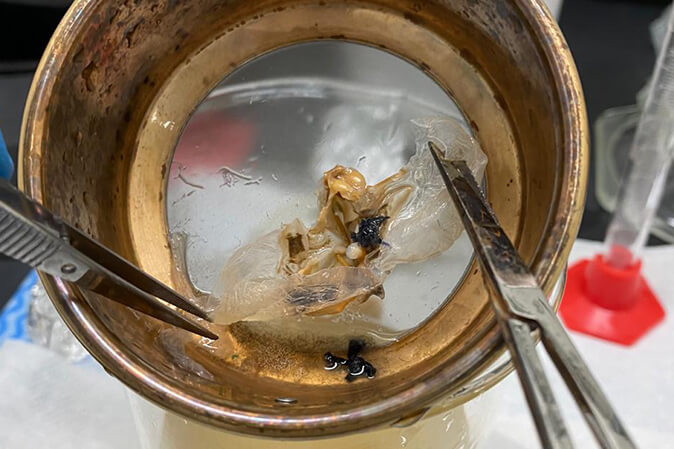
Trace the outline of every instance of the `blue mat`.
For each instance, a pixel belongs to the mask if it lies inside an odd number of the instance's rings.
[[[14,339],[18,340],[31,341],[27,333],[26,328],[30,298],[30,289],[38,282],[38,277],[35,271],[31,271],[22,282],[17,290],[2,310],[0,314],[0,345],[7,339]]]

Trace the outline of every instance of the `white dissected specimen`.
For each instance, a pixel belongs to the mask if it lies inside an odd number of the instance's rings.
[[[426,260],[449,249],[464,230],[426,144],[431,140],[442,149],[449,160],[465,160],[477,179],[482,179],[487,159],[476,141],[466,133],[453,118],[434,118],[414,121],[418,129],[416,152],[400,170],[375,185],[368,185],[362,174],[353,168],[336,166],[323,174],[318,194],[320,212],[315,223],[309,228],[297,219],[238,249],[225,263],[212,294],[217,306],[213,314],[216,322],[229,323],[244,320],[269,320],[277,317],[300,314],[332,314],[341,312],[349,303],[384,297],[382,283],[396,265]]]

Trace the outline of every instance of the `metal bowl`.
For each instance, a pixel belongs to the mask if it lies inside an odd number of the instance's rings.
[[[406,0],[336,1],[308,0],[144,2],[76,0],[54,35],[39,66],[26,107],[21,139],[20,188],[78,227],[165,282],[172,283],[172,256],[168,245],[165,196],[167,170],[179,135],[196,106],[223,77],[252,58],[290,44],[322,39],[348,40],[374,46],[402,57],[422,69],[455,99],[489,158],[487,170],[489,198],[504,227],[549,294],[562,273],[581,218],[587,165],[586,117],[580,85],[569,51],[553,19],[539,1],[416,1]],[[268,350],[275,342],[241,330],[220,329],[222,339],[230,339],[249,362],[245,367],[214,357],[194,346],[192,354],[213,375],[207,378],[177,365],[156,341],[163,325],[60,280],[42,277],[58,311],[81,342],[107,370],[137,392],[164,407],[200,421],[248,434],[293,437],[317,437],[364,429],[413,417],[443,396],[463,389],[504,350],[479,272],[474,266],[445,306],[423,326],[391,346],[371,350],[367,356],[379,370],[373,381],[345,384],[339,376],[328,376],[316,361],[322,355],[308,349],[284,345],[284,369],[269,370]]]

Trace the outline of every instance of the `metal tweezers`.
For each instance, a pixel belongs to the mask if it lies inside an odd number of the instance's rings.
[[[209,322],[208,315],[178,293],[139,269],[121,257],[60,219],[4,180],[0,180],[0,252],[40,271],[73,283],[84,289],[94,292],[143,313],[183,329],[211,339],[218,339],[217,335],[209,330],[189,313]]]
[[[538,330],[544,346],[580,408],[586,421],[601,447],[607,449],[636,448],[610,404],[551,308],[543,291],[503,230],[466,163],[462,161],[448,161],[436,144],[429,142],[429,148],[475,250],[488,289],[495,314],[516,369],[536,426],[543,447],[557,449],[573,447],[570,437],[537,353],[532,332]]]

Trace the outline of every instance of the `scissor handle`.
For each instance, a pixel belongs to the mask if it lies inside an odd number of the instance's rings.
[[[443,180],[463,222],[476,253],[490,291],[495,313],[510,351],[534,419],[540,437],[544,447],[558,449],[573,447],[550,386],[536,353],[531,332],[533,328],[539,328],[544,345],[576,401],[601,447],[605,449],[629,449],[636,448],[598,385],[549,305],[535,278],[516,250],[499,223],[466,163],[462,161],[447,161],[435,145],[429,141],[429,147]]]

